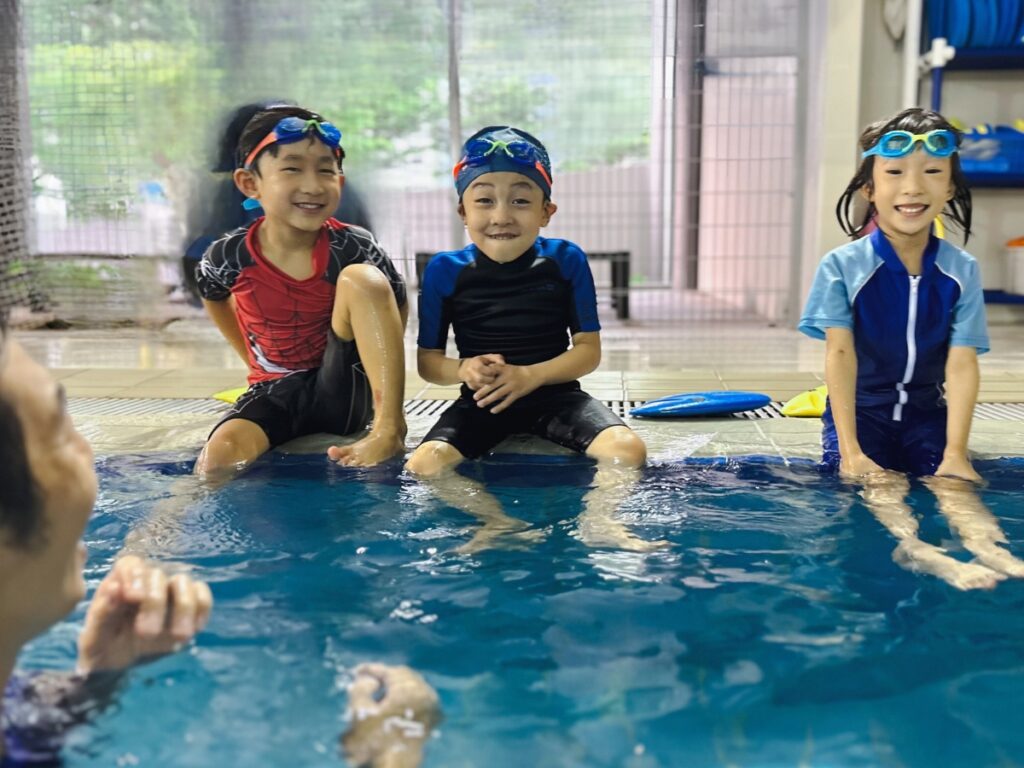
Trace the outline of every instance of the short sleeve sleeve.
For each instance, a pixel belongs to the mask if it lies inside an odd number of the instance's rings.
[[[842,273],[837,256],[834,252],[827,255],[819,265],[801,317],[797,329],[814,339],[824,339],[826,328],[838,328],[853,329],[853,313],[847,285]]]
[[[975,347],[979,355],[989,351],[990,347],[980,273],[977,262],[971,259],[963,275],[960,296],[954,307],[950,341],[951,346]]]
[[[446,349],[449,324],[444,315],[444,296],[443,285],[448,282],[445,278],[444,254],[439,254],[428,262],[424,270],[418,304],[419,327],[417,345],[423,349]]]
[[[241,259],[236,251],[245,247],[244,236],[234,235],[213,242],[203,255],[196,270],[197,286],[202,298],[209,301],[224,301],[230,296],[231,290],[241,271]]]
[[[598,317],[596,291],[591,269],[585,253],[576,245],[567,242],[565,255],[561,262],[562,275],[570,281],[573,304],[570,325],[570,335],[582,332],[598,332],[601,328]]]

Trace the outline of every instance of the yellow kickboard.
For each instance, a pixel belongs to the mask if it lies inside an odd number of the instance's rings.
[[[824,412],[827,394],[827,387],[823,385],[795,396],[785,403],[781,410],[783,415],[789,417],[820,417]]]
[[[247,391],[248,387],[239,387],[226,390],[216,393],[212,396],[214,399],[222,401],[229,404],[233,404],[237,401],[239,397]]]

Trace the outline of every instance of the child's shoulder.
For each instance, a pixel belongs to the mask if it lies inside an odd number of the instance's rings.
[[[937,262],[960,265],[972,265],[977,264],[977,259],[973,255],[954,244],[946,240],[940,239],[936,258]]]
[[[248,243],[248,234],[254,222],[249,222],[222,235],[209,244],[202,257],[209,261],[218,261],[229,259],[236,261],[242,265],[252,263],[252,255],[249,250]]]
[[[978,280],[978,262],[975,257],[961,248],[944,240],[940,240],[935,262],[937,268],[942,272],[957,282],[961,287]]]
[[[334,244],[340,244],[351,243],[358,246],[370,246],[377,247],[377,241],[370,231],[357,225],[345,223],[331,217],[324,223],[323,227],[327,231],[330,242]]]
[[[571,259],[586,259],[586,255],[582,248],[575,243],[565,239],[538,237],[536,243],[538,253],[544,256],[556,258]]]
[[[539,257],[550,259],[557,264],[562,275],[567,278],[588,274],[590,269],[588,257],[582,248],[573,242],[565,239],[538,237],[536,243],[537,253]]]
[[[881,257],[877,252],[869,235],[834,248],[823,257],[823,261],[830,261],[845,265],[860,264],[872,264],[882,261]]]
[[[475,247],[471,244],[459,250],[443,251],[435,253],[429,260],[426,267],[429,273],[437,274],[443,272],[459,271],[465,267],[475,262],[477,252]]]
[[[475,263],[476,257],[476,249],[472,244],[460,250],[438,252],[431,256],[425,265],[422,277],[422,285],[434,290],[439,290],[443,293],[447,293],[453,290],[457,276],[467,267]]]

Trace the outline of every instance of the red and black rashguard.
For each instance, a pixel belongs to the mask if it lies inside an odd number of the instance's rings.
[[[202,257],[197,273],[199,292],[205,300],[221,301],[234,296],[238,320],[248,351],[250,384],[273,380],[297,371],[318,368],[323,360],[335,299],[336,283],[343,269],[351,264],[367,263],[377,267],[389,280],[399,308],[406,303],[406,285],[389,258],[368,231],[333,219],[327,220],[313,249],[313,269],[310,279],[297,280],[282,272],[261,254],[257,236],[261,218],[215,241]]]

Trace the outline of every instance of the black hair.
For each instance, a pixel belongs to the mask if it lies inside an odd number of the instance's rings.
[[[917,134],[939,129],[944,129],[953,132],[958,148],[963,138],[962,133],[937,112],[914,107],[903,110],[889,119],[872,123],[862,133],[859,140],[860,150],[865,151],[876,145],[882,135],[893,130],[904,130]],[[843,231],[853,239],[858,238],[875,215],[876,207],[870,202],[860,223],[855,222],[852,211],[853,202],[862,188],[872,189],[875,155],[862,159],[856,172],[839,199],[836,208],[836,216]],[[965,244],[970,237],[972,216],[972,199],[965,175],[960,164],[959,153],[954,153],[950,156],[951,166],[951,178],[955,192],[943,212],[963,232]]]
[[[42,494],[31,472],[25,442],[24,430],[15,408],[0,393],[0,542],[22,548],[29,547],[35,542],[43,527]],[[3,357],[8,336],[7,331],[6,315],[0,310],[0,362]]]
[[[215,158],[210,171],[217,173],[231,173],[238,167],[237,150],[242,132],[251,119],[258,113],[279,107],[294,106],[294,102],[284,99],[273,99],[248,103],[238,106],[227,115],[222,130],[218,135]]]
[[[238,167],[242,167],[247,156],[275,127],[280,120],[292,116],[307,120],[315,120],[323,122],[324,118],[319,114],[298,106],[281,105],[272,107],[257,113],[245,124],[238,141],[236,160]],[[258,175],[258,161],[264,152],[268,152],[274,157],[278,156],[279,148],[278,144],[271,144],[259,153],[252,161],[251,170]],[[345,153],[340,145],[336,154],[338,169],[342,172]]]

